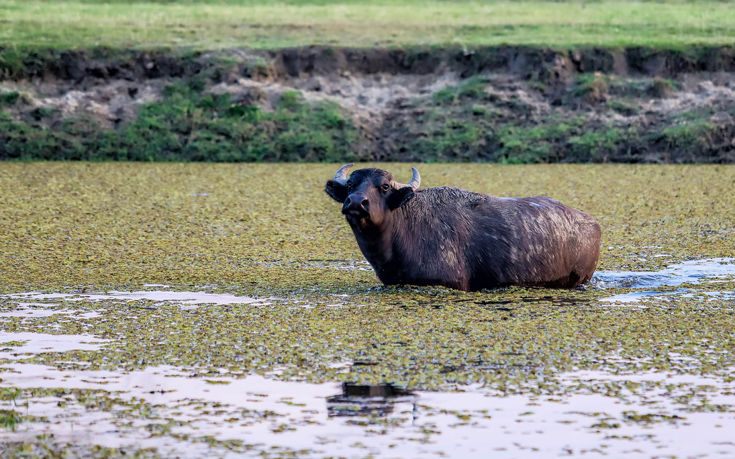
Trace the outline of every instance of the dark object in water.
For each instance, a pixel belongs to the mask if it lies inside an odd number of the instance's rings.
[[[325,190],[328,195],[342,204],[342,210],[356,238],[362,252],[384,284],[440,285],[463,290],[476,290],[514,285],[533,287],[572,288],[589,281],[595,271],[599,256],[601,232],[600,226],[592,216],[546,197],[505,198],[486,195],[448,187],[419,189],[420,175],[414,167],[411,182],[404,184],[394,181],[391,172],[373,168],[356,170],[347,178],[349,164],[341,167],[326,185]]]
[[[374,385],[358,384],[351,382],[342,382],[342,393],[327,398],[328,416],[384,416],[392,412],[394,404],[400,402],[413,402],[417,398],[414,394],[407,390],[395,386],[389,383],[378,384]]]
[[[394,397],[412,395],[410,391],[394,386],[393,384],[387,383],[372,385],[358,384],[350,382],[343,382],[342,385],[343,396],[348,397]]]

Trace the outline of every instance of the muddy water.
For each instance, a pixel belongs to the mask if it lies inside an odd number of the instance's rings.
[[[495,397],[475,387],[463,393],[417,392],[410,399],[387,400],[392,406],[390,413],[379,416],[330,416],[327,399],[339,390],[334,384],[287,383],[254,376],[238,379],[222,377],[207,380],[187,377],[179,368],[159,367],[125,374],[89,371],[59,371],[36,365],[13,365],[14,373],[7,374],[2,384],[23,387],[97,389],[117,393],[121,401],[143,400],[154,407],[146,425],[164,425],[175,419],[169,435],[150,437],[140,420],[127,426],[115,412],[103,413],[67,405],[59,409],[60,398],[52,396],[35,399],[23,411],[30,415],[47,417],[48,423],[25,424],[14,432],[2,435],[7,439],[23,439],[39,433],[53,434],[59,441],[101,443],[115,446],[130,444],[156,448],[165,455],[197,456],[204,453],[195,436],[212,436],[222,441],[239,440],[260,451],[286,448],[309,451],[314,455],[343,456],[388,455],[392,457],[413,457],[421,455],[484,456],[516,457],[520,454],[542,457],[566,453],[605,454],[620,455],[634,450],[645,455],[726,455],[732,452],[731,434],[735,421],[729,413],[690,413],[668,400],[665,393],[629,394],[622,400],[596,394],[557,398],[522,396]],[[673,378],[664,374],[643,374],[631,379],[642,382],[666,379],[701,392],[703,398],[711,395],[713,388],[724,392],[735,390],[734,384],[703,377]],[[625,379],[602,373],[574,373],[563,375],[570,385],[589,381],[602,382]],[[613,438],[600,425],[616,425]],[[725,396],[713,396],[712,402],[733,402]],[[636,416],[649,416],[642,427]],[[215,448],[216,454],[227,454],[227,450]]]
[[[735,258],[720,258],[716,259],[693,260],[671,265],[659,271],[597,271],[591,283],[593,287],[604,290],[606,288],[619,287],[631,289],[630,292],[602,298],[601,301],[616,303],[636,303],[639,299],[664,295],[688,293],[694,291],[689,288],[677,288],[669,292],[652,290],[658,288],[679,287],[685,284],[694,284],[707,283],[716,285],[718,281],[722,282],[735,276]],[[735,293],[731,290],[720,290],[708,291],[707,295],[732,298]]]
[[[0,332],[2,388],[24,390],[21,396],[3,401],[1,409],[16,411],[29,420],[0,432],[3,441],[33,443],[41,434],[53,439],[57,448],[67,444],[98,445],[117,448],[152,448],[162,455],[188,457],[223,456],[269,452],[277,455],[296,452],[303,456],[368,456],[410,457],[436,455],[459,457],[546,457],[553,455],[618,456],[633,453],[643,456],[703,456],[728,457],[735,453],[735,382],[728,376],[649,370],[613,372],[604,369],[568,371],[555,375],[558,385],[553,393],[501,393],[480,383],[463,385],[458,392],[414,391],[407,392],[399,387],[359,386],[279,380],[282,372],[276,370],[266,375],[232,374],[225,367],[203,376],[190,369],[168,365],[147,367],[131,371],[67,369],[62,364],[73,350],[99,351],[115,341],[87,334],[70,335],[35,332]],[[105,316],[105,308],[144,302],[151,309],[171,307],[189,311],[212,306],[283,307],[270,299],[200,291],[176,291],[162,285],[146,285],[146,290],[72,293],[15,293],[2,296],[6,309],[0,316],[23,321],[60,316],[82,323]],[[735,279],[735,258],[720,258],[684,261],[656,271],[598,271],[588,289],[601,294],[591,304],[602,311],[612,305],[657,308],[657,298],[692,297],[698,293],[733,300],[732,291],[717,289]],[[52,353],[57,357],[47,364],[30,363],[29,356]],[[358,362],[333,363],[336,371],[350,371]],[[350,295],[340,295],[333,304],[340,308],[351,301]],[[614,353],[602,357],[610,361],[626,359]],[[344,263],[333,263],[333,269],[346,270]],[[686,361],[686,356],[669,355],[670,359]],[[98,404],[88,402],[90,398],[106,401]]]

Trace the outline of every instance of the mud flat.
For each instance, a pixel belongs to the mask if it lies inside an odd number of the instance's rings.
[[[233,49],[209,52],[83,50],[73,51],[43,50],[29,51],[3,50],[0,86],[0,159],[91,159],[193,161],[471,161],[513,163],[584,162],[681,163],[732,163],[735,159],[735,49],[731,46],[691,46],[676,50],[639,47],[554,49],[535,46],[505,46],[466,48],[423,48],[363,49],[318,46],[272,50]]]

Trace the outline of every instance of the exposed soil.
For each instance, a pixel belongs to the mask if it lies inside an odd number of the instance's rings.
[[[640,48],[611,49],[591,48],[563,51],[544,48],[507,46],[473,50],[451,49],[359,49],[316,47],[261,51],[239,49],[182,55],[171,52],[118,52],[104,50],[27,53],[10,66],[8,58],[0,59],[0,96],[17,93],[17,99],[0,103],[0,109],[12,118],[52,129],[71,116],[93,117],[103,129],[115,129],[134,120],[141,106],[163,99],[164,89],[174,80],[203,78],[203,93],[229,93],[233,103],[273,110],[284,91],[299,90],[307,102],[336,102],[358,130],[352,147],[361,160],[556,162],[735,162],[735,47],[702,47],[681,51]],[[4,156],[3,137],[0,132],[0,159]],[[545,135],[546,130],[555,130],[556,135]]]

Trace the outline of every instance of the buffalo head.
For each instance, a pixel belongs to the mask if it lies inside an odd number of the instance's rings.
[[[420,175],[416,168],[412,168],[413,175],[411,180],[407,185],[394,181],[391,173],[380,169],[372,168],[356,170],[348,178],[347,173],[353,164],[347,164],[338,169],[333,179],[328,181],[325,188],[326,193],[335,200],[343,204],[342,211],[351,225],[364,228],[381,226],[390,213],[404,205],[414,197],[414,191],[420,186]]]

